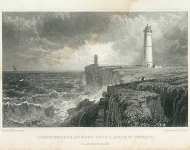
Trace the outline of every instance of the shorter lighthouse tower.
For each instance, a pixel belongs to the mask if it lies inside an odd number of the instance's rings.
[[[98,55],[96,53],[94,56],[94,64],[98,66]]]
[[[148,23],[144,30],[144,63],[145,67],[150,68],[154,67],[153,66],[153,62],[152,51],[152,33],[151,26],[149,26]]]

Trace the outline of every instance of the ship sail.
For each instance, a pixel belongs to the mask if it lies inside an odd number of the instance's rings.
[[[13,71],[17,71],[16,66],[12,66],[13,70]]]

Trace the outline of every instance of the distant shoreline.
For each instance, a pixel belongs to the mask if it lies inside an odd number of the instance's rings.
[[[32,71],[23,70],[19,71],[18,69],[18,71],[10,70],[2,70],[2,72],[10,72],[17,73],[24,72],[28,73],[26,72],[31,73],[29,72],[36,73],[60,73],[73,72],[73,73],[77,72],[75,73],[80,72],[84,72],[84,70],[67,70],[63,71],[65,70],[61,71],[52,71],[54,70],[50,71],[42,71],[38,70],[40,71],[36,70],[34,71],[30,70]],[[184,68],[189,66],[187,65],[182,65],[178,66],[179,65],[175,66],[162,66],[162,68],[170,68],[168,67],[176,68],[183,67]],[[139,66],[141,65],[131,65],[131,67]],[[129,66],[130,68],[130,65]]]
[[[81,73],[85,71],[81,70],[78,70],[80,71],[75,70],[77,71],[3,71],[1,72],[8,73]]]

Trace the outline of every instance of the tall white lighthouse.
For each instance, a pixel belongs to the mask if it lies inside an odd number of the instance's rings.
[[[152,51],[152,33],[151,26],[149,26],[148,23],[144,30],[144,63],[145,67],[150,68],[154,67],[153,66],[153,62]]]

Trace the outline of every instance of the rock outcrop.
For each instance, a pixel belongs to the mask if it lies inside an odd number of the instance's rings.
[[[179,127],[188,125],[188,96],[187,67],[169,67],[158,69],[150,69],[144,68],[137,66],[133,67],[123,66],[110,66],[104,67],[93,64],[85,68],[87,82],[87,86],[91,86],[92,88],[104,86],[107,86],[107,91],[103,93],[102,97],[98,103],[93,103],[87,100],[83,103],[87,103],[82,107],[78,107],[74,109],[73,113],[71,113],[69,119],[67,119],[67,125],[80,126],[104,126],[113,127],[128,126],[135,127],[133,126],[142,127],[158,127],[173,126]]]
[[[121,84],[113,86],[108,86],[107,94],[107,98],[104,98],[105,101],[108,101],[108,105],[106,111],[106,126],[187,126],[188,120],[188,93],[187,82],[183,79],[172,78],[168,81],[164,80],[155,80],[138,81],[125,84]]]
[[[95,102],[90,101],[87,99],[84,100],[78,104],[76,108],[71,108],[73,109],[68,110],[69,116],[64,122],[62,125],[62,126],[69,127],[73,126],[76,127],[91,127],[95,126],[95,121],[97,117],[98,113],[98,108],[99,110],[98,104],[94,103]]]

